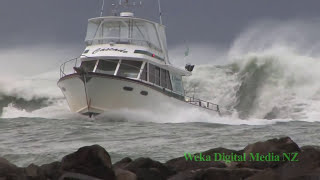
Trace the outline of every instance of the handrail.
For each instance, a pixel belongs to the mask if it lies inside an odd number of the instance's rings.
[[[66,77],[65,70],[65,65],[73,61],[75,61],[75,66],[73,67],[76,67],[77,63],[79,58],[74,58],[72,59],[71,59],[67,61],[60,65],[60,78],[64,77],[65,75]],[[75,72],[74,69],[73,72]]]
[[[162,87],[162,86],[155,83],[157,81],[161,83],[161,77],[157,77],[155,74],[151,74],[148,72],[149,77],[151,76],[154,78],[155,82],[146,81],[141,79],[134,78],[134,80],[137,80],[145,83],[150,84],[156,87],[162,88],[165,91],[167,91],[178,95],[182,97],[184,102],[186,102],[190,104],[204,108],[209,110],[216,111],[220,114],[220,107],[218,104],[214,104],[214,103],[199,99],[192,97],[184,95],[186,94],[181,94],[165,87]],[[60,78],[61,78],[67,75],[65,72],[65,68],[66,64],[70,63],[74,61],[75,61],[74,67],[76,67],[78,62],[78,59],[80,58],[74,58],[63,63],[60,67]],[[136,69],[139,70],[139,74],[141,71],[142,73],[144,69],[138,68],[134,66],[127,64],[126,65]],[[75,72],[74,68],[73,70],[73,74]]]

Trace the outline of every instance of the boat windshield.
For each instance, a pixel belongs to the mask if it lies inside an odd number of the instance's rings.
[[[132,78],[137,78],[140,72],[141,66],[142,66],[142,62],[140,61],[134,61],[126,60],[122,60],[118,71],[117,74],[118,76]]]
[[[111,43],[124,44],[132,44],[144,46],[152,48],[162,52],[159,38],[155,24],[140,19],[120,18],[111,18],[109,19],[96,19],[90,20],[87,31],[86,42],[88,45],[97,44],[107,44]]]
[[[142,61],[122,60],[121,61],[117,60],[103,59],[102,61],[101,58],[98,62],[97,67],[95,71],[97,73],[99,73],[111,75],[115,75],[128,78],[138,78],[138,76],[141,70],[142,65]],[[95,61],[84,61],[81,66],[85,66],[89,68],[91,70],[87,72],[92,72],[95,66]],[[118,63],[119,64],[119,68],[117,71]]]
[[[95,72],[100,73],[112,75],[114,75],[114,74],[116,70],[116,68],[118,64],[119,60],[99,60],[99,62],[97,66],[97,68]]]
[[[79,66],[81,67],[87,72],[93,72],[95,66],[97,61],[95,60],[92,60],[88,61],[82,61],[81,65]]]

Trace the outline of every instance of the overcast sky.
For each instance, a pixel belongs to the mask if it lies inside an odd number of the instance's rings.
[[[251,24],[261,20],[269,19],[286,21],[297,18],[317,18],[320,14],[320,0],[162,0],[162,7],[164,15],[164,23],[167,27],[167,34],[169,46],[173,46],[186,41],[200,43],[211,43],[225,45],[230,44],[235,37]],[[98,16],[101,0],[1,0],[0,3],[0,47],[4,48],[8,47],[42,43],[53,44],[61,43],[66,44],[83,44],[86,30],[87,19]],[[143,17],[152,20],[158,20],[157,4],[157,0],[143,0],[144,4],[140,10],[136,10],[136,16]],[[105,14],[110,14],[110,5],[114,0],[106,0],[106,7]]]

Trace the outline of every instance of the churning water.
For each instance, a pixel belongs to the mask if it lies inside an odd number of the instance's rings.
[[[193,152],[202,151],[220,146],[228,148],[239,149],[250,143],[284,135],[289,136],[300,145],[318,145],[320,141],[319,129],[320,105],[320,45],[320,38],[315,38],[319,25],[312,23],[297,21],[283,23],[279,22],[263,22],[249,28],[238,36],[229,50],[222,50],[214,63],[196,66],[193,76],[185,79],[185,84],[188,95],[197,97],[220,104],[226,115],[222,117],[215,117],[194,109],[187,110],[176,107],[167,108],[168,111],[155,114],[145,111],[120,110],[116,112],[109,112],[92,119],[87,118],[70,112],[61,92],[56,85],[58,78],[58,69],[36,75],[19,77],[3,76],[0,82],[0,155],[19,165],[27,165],[31,163],[41,164],[54,161],[84,145],[101,144],[113,156],[113,162],[127,156],[134,157],[148,156],[160,161],[165,161],[174,157],[182,156],[184,152]],[[207,58],[206,62],[214,61],[208,57],[194,56],[192,62],[197,63],[200,58]],[[206,46],[199,54],[210,54],[207,50],[211,46]]]

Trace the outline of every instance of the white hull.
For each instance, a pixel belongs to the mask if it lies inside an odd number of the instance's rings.
[[[138,81],[112,76],[106,76],[94,74],[87,75],[86,89],[84,85],[85,84],[80,75],[73,74],[60,79],[58,85],[62,91],[67,101],[72,112],[75,112],[88,115],[93,114],[99,114],[105,111],[124,109],[140,109],[154,111],[159,110],[164,101],[166,103],[171,103],[175,106],[181,107],[185,106],[202,109],[211,113],[218,114],[217,112],[193,105],[174,97],[170,97],[170,93],[163,93],[161,89]],[[149,94],[145,95],[140,92],[146,92]],[[129,91],[131,87],[133,91]],[[124,89],[125,86],[127,90]]]

